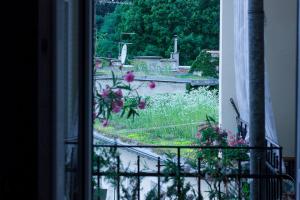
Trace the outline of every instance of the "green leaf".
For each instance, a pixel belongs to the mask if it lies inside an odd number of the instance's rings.
[[[131,107],[128,113],[127,118],[127,119],[130,118],[130,117],[133,113],[133,109]]]
[[[118,89],[131,90],[131,87],[127,85],[118,85],[117,87]]]
[[[126,109],[126,107],[124,107],[120,116],[123,117],[125,113]]]
[[[116,79],[115,75],[113,71],[110,72],[112,72],[113,86],[117,85],[116,84]]]
[[[213,121],[211,122],[216,123],[216,120],[210,116],[207,117],[211,120],[209,121]]]

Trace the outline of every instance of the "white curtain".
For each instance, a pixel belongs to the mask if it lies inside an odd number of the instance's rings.
[[[249,84],[249,59],[248,55],[249,51],[248,30],[248,0],[234,0],[234,39],[235,37],[234,46],[234,54],[235,72],[236,84],[237,104],[241,117],[244,121],[249,122]],[[272,103],[270,94],[269,79],[267,70],[265,70],[265,114],[266,112],[265,120],[265,124],[266,136],[274,142],[278,143],[275,121],[272,107]],[[249,138],[249,134],[247,134],[246,139],[247,141]]]
[[[235,37],[234,44],[234,63],[235,67],[236,89],[236,96],[237,100],[236,104],[240,113],[240,118],[249,123],[249,82],[248,75],[249,77],[248,52],[248,19],[247,10],[248,4],[247,0],[234,0],[234,39]],[[248,140],[250,134],[247,134],[246,139]]]

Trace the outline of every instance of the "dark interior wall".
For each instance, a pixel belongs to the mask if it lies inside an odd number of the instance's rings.
[[[37,50],[38,0],[31,0],[29,1],[6,1],[5,5],[1,5],[2,14],[1,19],[1,77],[2,84],[1,85],[1,112],[0,161],[0,200],[23,199],[28,199],[33,200],[37,199],[37,102],[37,73],[38,65]]]

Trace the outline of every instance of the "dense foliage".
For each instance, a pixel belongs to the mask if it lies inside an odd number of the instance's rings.
[[[96,0],[95,6],[96,10],[95,8],[96,16],[96,28],[99,29],[100,29],[104,21],[104,19],[105,15],[114,11],[116,7],[117,4],[101,3],[100,3],[97,1]]]
[[[245,174],[249,173],[249,154],[248,143],[242,138],[237,136],[230,131],[225,130],[218,126],[216,121],[211,117],[207,116],[207,125],[199,126],[198,132],[196,136],[197,140],[196,145],[204,147],[224,147],[222,148],[215,148],[211,149],[207,148],[200,148],[197,154],[204,166],[201,171],[204,172],[206,178],[205,180],[209,187],[209,199],[227,200],[228,199],[237,199],[237,197],[229,192],[229,186],[230,180],[228,175],[238,173],[239,169],[241,174]],[[249,194],[247,189],[249,185],[246,178],[240,181],[242,189],[241,193],[242,199],[249,199]],[[221,183],[224,187],[224,191],[220,191],[218,188]]]
[[[173,46],[173,39],[174,35],[178,35],[178,42],[180,54],[180,64],[191,65],[193,61],[199,54],[200,50],[205,49],[218,49],[219,35],[219,0],[133,0],[133,4],[129,5],[118,5],[113,12],[104,16],[103,23],[98,30],[104,37],[101,37],[96,48],[96,54],[99,56],[107,56],[110,51],[113,57],[117,57],[118,53],[118,41],[134,43],[129,46],[129,57],[140,55],[159,55],[167,58],[170,56],[170,52],[174,51]],[[136,33],[133,35],[121,34],[124,32]]]
[[[202,76],[207,77],[212,77],[217,78],[218,76],[217,72],[216,67],[218,64],[218,58],[215,58],[211,56],[211,54],[204,50],[202,50],[193,63],[191,67],[190,73],[191,72],[198,72],[198,71],[202,72]]]

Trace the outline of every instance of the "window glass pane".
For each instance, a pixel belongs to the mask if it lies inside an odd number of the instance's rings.
[[[143,149],[139,147],[133,152],[125,148],[109,148],[103,145],[133,145],[173,145],[177,146],[192,145],[199,143],[199,129],[203,128],[208,116],[218,123],[218,87],[219,33],[219,0],[202,1],[198,0],[176,0],[172,1],[160,0],[97,0],[95,4],[95,21],[94,84],[94,159],[93,169],[94,197],[110,199],[135,199],[136,195],[142,198],[154,187],[156,181],[147,177],[138,184],[136,177],[114,176],[98,175],[104,172],[110,173],[121,172],[137,172],[142,165],[150,171],[157,172],[158,161],[153,159],[174,152],[186,159],[190,159],[193,166],[197,164],[197,152],[185,149],[179,153],[174,149],[163,148],[159,149]],[[130,192],[139,184],[140,194]],[[195,179],[189,183],[195,184]],[[144,158],[138,158],[142,154]]]

